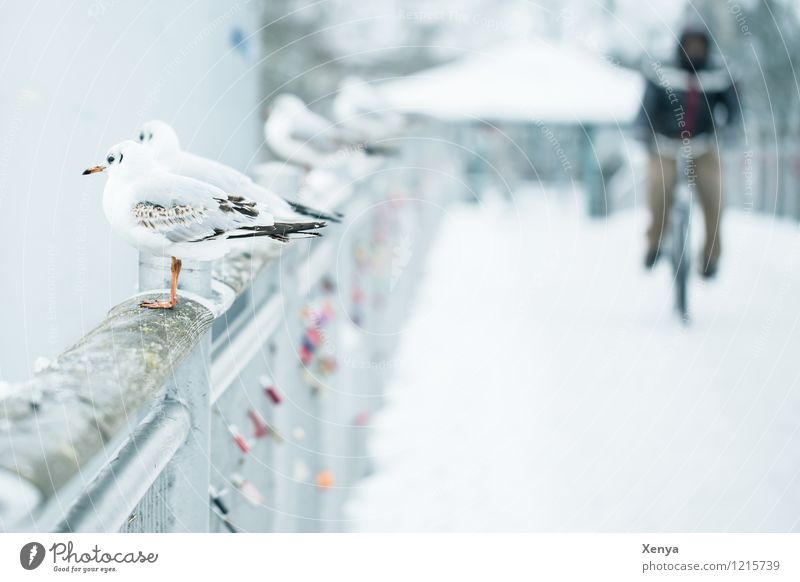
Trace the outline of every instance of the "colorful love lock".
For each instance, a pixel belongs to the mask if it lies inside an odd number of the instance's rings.
[[[244,478],[238,473],[231,474],[231,481],[238,491],[240,491],[247,501],[256,506],[262,506],[264,502],[264,497],[253,483]]]
[[[209,486],[209,494],[212,505],[216,509],[214,512],[220,519],[230,533],[238,533],[238,531],[230,522],[228,518],[229,510],[227,506],[222,499],[222,495],[226,492],[217,492],[213,486]]]
[[[217,491],[213,486],[209,486],[209,493],[210,499],[213,505],[218,508],[223,515],[227,515],[229,513],[229,509],[222,499],[224,493]]]
[[[273,404],[278,405],[284,400],[282,396],[274,385],[268,385],[264,390],[266,394],[272,402]]]
[[[327,356],[320,360],[320,369],[323,374],[328,375],[332,374],[336,371],[338,367],[338,363],[335,357],[331,356]]]
[[[263,438],[269,435],[269,428],[266,422],[260,414],[254,409],[249,409],[247,414],[253,424],[254,437],[257,439]]]
[[[358,413],[354,420],[354,425],[361,427],[367,426],[370,420],[370,412],[365,410]]]
[[[317,327],[312,327],[307,330],[304,338],[312,349],[316,349],[322,342],[322,335],[320,329]]]
[[[329,276],[325,276],[321,282],[322,290],[326,293],[331,293],[335,290],[336,286],[334,280]]]
[[[334,484],[334,475],[332,471],[328,469],[323,469],[317,474],[316,479],[316,483],[319,488],[323,490],[330,489]]]
[[[246,454],[250,451],[250,445],[246,439],[235,425],[229,425],[228,430],[232,437],[234,441],[242,452]]]
[[[325,387],[323,383],[318,379],[315,376],[308,368],[303,370],[303,378],[306,384],[312,389],[315,394],[318,394]]]

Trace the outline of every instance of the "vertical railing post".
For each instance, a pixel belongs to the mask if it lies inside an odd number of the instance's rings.
[[[210,379],[211,335],[209,331],[197,344],[185,360],[174,372],[172,381],[167,386],[166,398],[180,401],[188,408],[191,418],[191,429],[187,441],[178,451],[167,469],[170,481],[169,494],[161,503],[167,504],[167,509],[171,514],[171,530],[179,532],[209,532],[209,520],[208,499],[210,472]],[[170,280],[169,259],[139,253],[139,289],[143,291],[167,288]],[[211,298],[211,263],[193,262],[184,261],[179,288],[205,298]],[[175,317],[176,313],[167,312],[164,317]]]

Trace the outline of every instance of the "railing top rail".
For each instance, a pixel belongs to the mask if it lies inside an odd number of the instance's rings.
[[[0,480],[7,484],[0,492],[0,529],[13,527],[13,521],[32,514],[40,500],[53,496],[99,453],[108,442],[136,420],[164,395],[166,385],[180,364],[211,326],[215,318],[228,309],[233,299],[247,289],[254,278],[283,252],[277,245],[262,247],[253,252],[234,253],[214,265],[213,279],[215,292],[212,300],[184,296],[178,306],[169,313],[139,308],[141,297],[135,296],[112,308],[107,317],[84,337],[27,381],[11,386],[8,394],[0,402]]]

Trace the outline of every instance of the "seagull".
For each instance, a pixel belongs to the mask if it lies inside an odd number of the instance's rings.
[[[171,285],[169,301],[144,301],[140,306],[153,309],[173,309],[178,302],[177,287],[183,259],[207,261],[222,257],[231,249],[237,239],[264,236],[285,243],[296,233],[310,237],[321,236],[313,230],[326,226],[326,222],[276,222],[266,206],[252,199],[226,191],[199,180],[171,173],[155,160],[147,149],[137,142],[126,140],[112,147],[106,157],[106,165],[96,165],[85,170],[83,176],[108,171],[108,179],[103,192],[103,210],[113,230],[133,246],[158,256],[171,257]]]
[[[333,172],[320,169],[306,173],[302,167],[279,161],[272,160],[254,166],[252,170],[255,181],[281,196],[285,196],[294,193],[299,201],[314,200],[323,195],[339,197],[343,191],[349,190],[349,181]]]
[[[277,96],[268,114],[264,129],[266,143],[275,155],[288,163],[303,166],[307,172],[313,169],[335,166],[346,160],[348,154],[360,157],[386,154],[385,150],[359,140],[333,125],[325,118],[311,111],[299,97],[288,93]]]
[[[337,131],[327,119],[310,111],[299,97],[289,93],[277,96],[268,112],[264,128],[266,143],[274,154],[287,162],[305,167],[307,171],[324,165],[345,145]]]
[[[169,172],[206,182],[224,190],[248,197],[266,205],[276,220],[287,222],[303,221],[309,218],[326,220],[332,222],[341,222],[341,215],[324,212],[295,201],[288,200],[256,183],[248,176],[229,166],[215,160],[199,156],[182,149],[176,132],[172,126],[162,120],[152,120],[143,124],[138,133],[138,141],[150,150],[156,161],[164,165]]]
[[[401,134],[405,130],[406,122],[405,116],[393,110],[386,100],[375,87],[356,76],[347,76],[340,84],[338,93],[334,101],[332,110],[335,119],[341,127],[353,135],[368,143],[372,143]]]

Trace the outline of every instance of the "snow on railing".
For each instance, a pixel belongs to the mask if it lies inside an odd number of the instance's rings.
[[[323,239],[296,241],[283,248],[254,244],[249,251],[232,254],[215,265],[184,263],[180,304],[172,311],[139,309],[143,293],[114,307],[104,321],[30,380],[10,388],[0,402],[0,531],[150,531],[327,530],[344,528],[342,509],[349,489],[368,471],[364,440],[370,414],[378,407],[396,332],[408,306],[439,209],[460,181],[429,150],[408,154],[377,171],[338,200],[314,200],[346,214],[345,223],[328,227]],[[140,289],[166,288],[169,268],[162,260],[142,255],[139,267]]]

